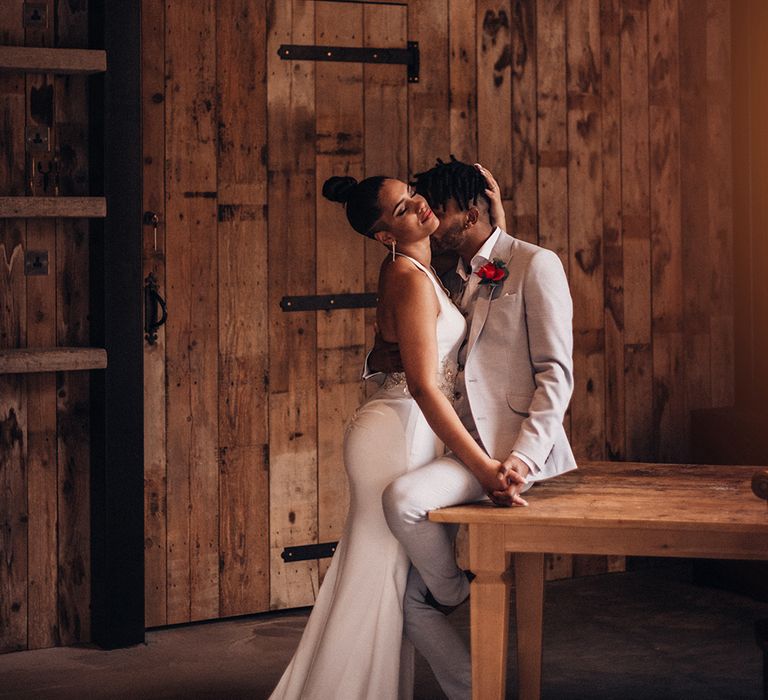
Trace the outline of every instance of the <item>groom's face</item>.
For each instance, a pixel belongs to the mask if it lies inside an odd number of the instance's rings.
[[[439,226],[432,234],[432,246],[437,252],[458,250],[466,237],[467,231],[464,226],[466,218],[466,212],[460,208],[455,199],[449,199],[444,207],[433,207],[433,210],[439,221]]]

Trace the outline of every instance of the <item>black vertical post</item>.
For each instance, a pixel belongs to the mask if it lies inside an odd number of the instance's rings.
[[[140,1],[106,0],[91,3],[91,46],[107,50],[107,73],[92,80],[90,97],[91,113],[91,190],[94,195],[103,192],[107,200],[107,219],[93,222],[91,244],[92,342],[107,349],[109,367],[102,373],[93,373],[92,404],[91,528],[92,534],[92,641],[107,649],[144,642],[143,475],[143,336],[142,323],[141,208]]]

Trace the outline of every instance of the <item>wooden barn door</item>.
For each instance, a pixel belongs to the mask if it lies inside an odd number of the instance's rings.
[[[357,178],[383,173],[402,178],[407,176],[407,73],[405,65],[282,60],[277,51],[284,44],[348,47],[405,47],[407,42],[407,8],[403,6],[321,1],[276,3],[268,44],[269,228],[269,350],[271,607],[279,608],[310,604],[329,559],[285,563],[281,556],[284,548],[333,541],[339,538],[347,510],[347,486],[342,457],[343,428],[362,398],[360,370],[373,319],[370,312],[354,309],[313,312],[280,312],[279,301],[285,296],[374,291],[384,249],[351,231],[341,207],[321,197],[322,182],[332,175],[351,175]]]
[[[404,179],[408,171],[408,82],[406,65],[284,60],[277,52],[281,44],[406,48],[407,6],[306,0],[272,3],[236,0],[192,4],[143,0],[142,118],[144,161],[144,209],[158,215],[157,231],[147,217],[144,240],[144,274],[154,273],[169,314],[154,344],[145,343],[145,510],[146,622],[149,627],[312,604],[329,559],[283,561],[284,549],[338,540],[347,510],[347,486],[342,461],[343,427],[362,398],[360,370],[373,319],[371,310],[282,311],[282,297],[374,291],[384,249],[351,231],[342,208],[321,198],[322,183],[331,175],[390,174]]]

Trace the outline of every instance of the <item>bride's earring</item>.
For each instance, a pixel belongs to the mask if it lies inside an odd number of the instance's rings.
[[[395,261],[396,257],[396,242],[393,240],[391,244],[392,261]]]

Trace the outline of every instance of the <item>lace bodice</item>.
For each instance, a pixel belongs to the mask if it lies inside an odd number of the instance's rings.
[[[449,296],[433,269],[429,269],[413,258],[397,253],[409,260],[427,275],[433,285],[440,307],[436,325],[438,360],[438,385],[442,393],[452,401],[456,379],[458,352],[466,332],[466,323],[463,315],[451,301]],[[380,391],[390,393],[394,396],[401,395],[410,399],[405,372],[396,372],[387,375]]]

